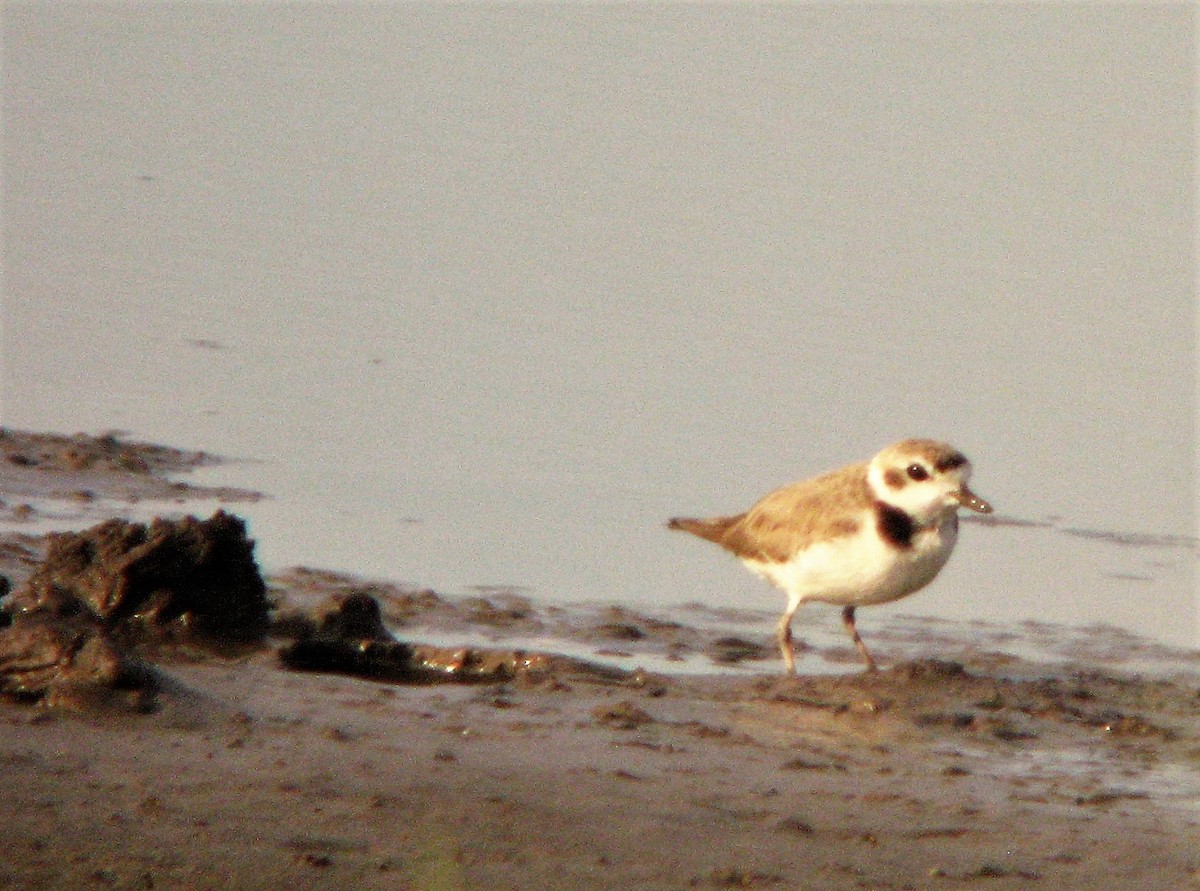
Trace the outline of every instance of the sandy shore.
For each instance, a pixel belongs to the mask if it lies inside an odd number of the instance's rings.
[[[156,708],[148,714],[81,713],[0,703],[0,824],[7,828],[0,887],[19,889],[109,888],[666,889],[703,888],[876,889],[1061,889],[1200,888],[1200,682],[1192,666],[1150,678],[1102,664],[1043,664],[962,648],[952,660],[907,659],[874,676],[852,672],[782,679],[775,661],[749,641],[742,675],[599,671],[567,659],[486,682],[405,685],[283,669],[276,642],[246,658],[160,662]],[[506,622],[519,630],[556,613],[483,596],[467,601],[375,591],[399,634],[439,617],[447,628],[493,634]],[[728,636],[617,610],[603,626],[578,627],[575,642],[600,654],[618,644],[697,650],[734,646]],[[275,600],[303,613],[365,584],[332,574],[297,571],[268,578]],[[89,506],[136,484],[139,498],[178,497],[178,483],[119,466],[88,478]],[[0,543],[0,572],[19,582],[40,559],[39,537],[8,529]],[[53,468],[8,461],[31,499],[79,488]],[[22,513],[6,487],[6,511]]]
[[[11,888],[722,888],[958,888],[1195,888],[1198,840],[1196,803],[1168,796],[1175,755],[1195,759],[1194,737],[1182,746],[1169,735],[1195,730],[1194,691],[1159,686],[1153,698],[1190,703],[1172,731],[1129,718],[1127,727],[1027,716],[1013,724],[1010,707],[954,693],[967,684],[900,668],[874,679],[845,679],[835,694],[798,682],[649,678],[630,685],[557,677],[531,684],[391,686],[336,676],[284,673],[268,653],[242,663],[169,666],[175,685],[155,715],[90,719],[12,707],[3,712],[0,757],[7,792],[0,807],[10,853],[0,877]]]

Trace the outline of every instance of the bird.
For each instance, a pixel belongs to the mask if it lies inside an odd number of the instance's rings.
[[[842,622],[870,672],[878,667],[856,628],[855,613],[858,606],[883,604],[908,596],[929,584],[946,564],[957,541],[959,507],[989,515],[994,508],[967,486],[973,467],[964,454],[943,441],[915,438],[891,444],[869,459],[773,490],[744,513],[703,519],[679,517],[668,520],[667,528],[684,531],[717,544],[734,554],[752,571],[784,591],[788,602],[775,631],[787,674],[795,674],[792,620],[802,602],[814,601],[842,606]]]

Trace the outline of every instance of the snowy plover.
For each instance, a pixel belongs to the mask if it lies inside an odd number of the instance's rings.
[[[992,507],[967,487],[972,467],[964,455],[945,443],[926,439],[908,439],[885,448],[871,459],[772,491],[745,513],[708,519],[674,518],[667,525],[719,544],[737,556],[750,569],[786,592],[789,601],[776,631],[788,672],[795,673],[791,621],[801,602],[813,600],[842,606],[844,624],[871,671],[877,667],[855,627],[855,607],[890,602],[915,592],[932,581],[946,563],[957,539],[959,506],[990,514]]]

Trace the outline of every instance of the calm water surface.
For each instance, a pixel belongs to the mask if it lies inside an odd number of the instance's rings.
[[[3,7],[3,425],[66,431],[113,430],[244,459],[208,473],[222,483],[260,488],[272,498],[243,508],[268,568],[304,562],[459,592],[498,584],[555,602],[702,603],[773,608],[781,598],[716,549],[661,528],[666,516],[741,511],[769,488],[862,457],[905,435],[945,437],[974,459],[974,488],[1021,525],[966,525],[956,554],[936,584],[910,600],[863,615],[866,630],[898,611],[959,619],[1107,623],[1177,644],[1197,643],[1196,571],[1195,22],[1188,6],[815,6],[131,5],[36,3]]]

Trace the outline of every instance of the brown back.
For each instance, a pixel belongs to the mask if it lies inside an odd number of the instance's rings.
[[[871,507],[873,500],[866,479],[868,462],[860,462],[809,480],[800,481],[771,492],[744,514],[706,519],[675,518],[668,522],[668,527],[688,532],[720,545],[740,558],[770,562],[785,562],[814,540],[852,535],[858,531],[864,512]]]

